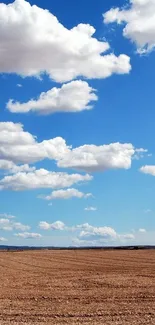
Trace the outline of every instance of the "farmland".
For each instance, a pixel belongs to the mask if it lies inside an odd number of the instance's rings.
[[[38,325],[47,324],[63,324],[130,325],[155,324],[155,250],[65,250],[37,250],[39,251],[7,252],[0,252],[0,272],[1,276],[0,287],[0,324],[30,324],[34,324]]]

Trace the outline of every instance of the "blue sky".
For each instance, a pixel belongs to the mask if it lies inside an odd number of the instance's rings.
[[[114,1],[79,1],[75,4],[71,1],[34,1],[16,0],[15,2],[5,1],[0,4],[0,87],[1,91],[0,100],[1,113],[0,130],[0,235],[1,243],[17,245],[79,245],[110,245],[155,244],[155,203],[154,199],[155,181],[155,154],[154,145],[155,127],[154,91],[155,77],[154,69],[155,51],[155,26],[154,19],[155,5],[153,0]]]

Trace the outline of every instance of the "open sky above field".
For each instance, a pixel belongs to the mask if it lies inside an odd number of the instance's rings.
[[[155,188],[155,98],[154,94],[155,76],[155,0],[121,0],[89,1],[35,0],[31,1],[15,0],[14,2],[6,1],[0,2],[0,105],[1,109],[0,132],[0,235],[1,243],[17,245],[58,245],[56,246],[155,244],[155,202],[154,198]]]

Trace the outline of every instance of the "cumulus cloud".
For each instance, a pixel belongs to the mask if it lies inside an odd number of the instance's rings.
[[[34,233],[25,232],[21,233],[16,233],[15,236],[18,237],[25,239],[38,239],[42,238],[42,235],[38,233]]]
[[[13,166],[17,166],[11,161],[9,161],[7,160],[1,159],[0,162],[0,169],[3,170],[13,170],[11,169],[15,167]]]
[[[118,234],[118,240],[119,238],[122,242],[125,241],[125,242],[129,240],[132,240],[136,237],[132,234]]]
[[[13,222],[13,228],[17,230],[25,231],[30,229],[30,226],[24,225],[19,222],[15,222],[14,224]]]
[[[77,238],[74,240],[80,243],[81,241],[81,245],[84,244],[100,245],[104,244],[120,242],[125,242],[129,240],[133,240],[134,239],[134,235],[132,234],[118,234],[113,228],[105,226],[103,227],[98,227],[90,225],[87,222],[86,224],[78,225],[77,224],[76,229],[80,230],[80,232]]]
[[[18,82],[17,87],[19,88],[23,87],[21,83],[20,85]]]
[[[54,231],[54,230],[66,232],[76,236],[72,238],[73,245],[74,244],[78,246],[86,245],[84,246],[91,245],[97,246],[108,245],[118,245],[125,244],[129,242],[134,242],[132,241],[136,238],[135,237],[132,233],[125,233],[121,234],[116,232],[112,227],[102,226],[103,227],[93,226],[88,223],[70,226],[65,225],[62,221],[57,221],[53,223],[50,223],[46,221],[41,221],[38,226],[41,230],[50,231],[50,230]]]
[[[64,223],[60,221],[55,221],[57,222],[51,223],[51,224],[45,221],[41,221],[39,224],[39,228],[43,230],[61,230],[59,231],[65,230],[66,227]]]
[[[32,163],[46,159],[59,159],[65,155],[69,151],[69,147],[66,144],[65,140],[60,137],[48,140],[43,141],[38,143],[36,137],[29,133],[23,130],[23,125],[19,123],[7,122],[0,122],[0,160],[2,160],[3,168],[8,162],[8,168],[10,169],[12,165],[9,165],[10,161],[16,164],[18,163],[23,164],[21,163],[27,164]]]
[[[79,237],[83,239],[87,239],[89,240],[93,238],[94,241],[94,239],[96,240],[101,239],[101,238],[105,240],[109,240],[116,239],[117,235],[116,231],[113,228],[109,227],[95,227],[88,224],[82,224],[84,225],[79,225],[78,228],[83,230],[80,233]]]
[[[23,127],[20,123],[6,122],[0,122],[1,142],[1,144],[24,144],[31,144],[35,143],[35,137],[33,137],[30,133],[26,132],[23,132]],[[10,138],[9,136],[10,134]]]
[[[65,139],[59,137],[38,142],[36,137],[30,133],[23,130],[23,124],[10,122],[0,122],[0,169],[7,170],[11,173],[14,174],[13,179],[17,177],[18,178],[21,172],[34,172],[33,175],[38,174],[34,167],[28,165],[46,159],[55,160],[58,167],[67,168],[71,168],[83,171],[89,172],[102,171],[110,169],[127,169],[131,167],[131,163],[135,154],[140,156],[143,150],[143,155],[147,150],[143,149],[136,149],[131,143],[113,143],[99,146],[91,144],[92,145],[84,145],[73,149],[72,146],[67,145]],[[21,174],[25,179],[25,173]]]
[[[0,237],[0,242],[4,242],[8,240],[7,239],[3,237]]]
[[[95,29],[88,24],[80,24],[69,30],[61,24],[55,16],[47,10],[42,9],[35,5],[32,6],[24,0],[17,0],[10,4],[0,3],[0,42],[1,46],[0,65],[0,73],[16,73],[25,76],[40,76],[44,71],[54,80],[60,82],[68,81],[74,79],[79,76],[83,76],[87,78],[105,78],[115,74],[120,74],[129,73],[131,68],[130,63],[130,58],[126,55],[122,54],[117,57],[113,53],[104,54],[110,48],[108,43],[103,41],[99,41],[94,37]]]
[[[141,233],[146,233],[146,229],[140,228],[139,231]]]
[[[0,162],[0,170],[6,171],[11,174],[13,174],[19,172],[30,172],[35,170],[35,167],[31,167],[27,164],[21,165],[17,165],[12,162],[12,161],[1,159]]]
[[[102,227],[93,226],[88,223],[73,226],[67,227],[63,222],[59,221],[52,223],[51,224],[45,221],[41,221],[39,224],[39,228],[43,230],[54,230],[65,231],[73,233],[73,232],[77,233],[77,237],[73,239],[76,240],[82,243],[88,244],[89,243],[96,245],[94,244],[99,244],[120,242],[124,242],[129,241],[134,239],[134,235],[132,234],[120,234],[116,232],[113,228],[109,227],[106,226]]]
[[[77,169],[79,170],[92,172],[97,171],[104,171],[110,169],[130,169],[131,165],[132,158],[136,151],[132,144],[128,143],[123,144],[119,143],[110,143],[112,144],[99,146],[93,145],[85,145],[71,150],[67,153],[58,162],[58,167],[67,167]]]
[[[46,196],[41,195],[38,197],[46,200],[48,200],[63,199],[68,200],[66,199],[77,198],[87,198],[92,196],[92,194],[90,193],[86,193],[88,194],[78,191],[80,190],[78,190],[74,188],[68,188],[70,189],[62,190],[62,189],[55,191],[53,191],[50,195]]]
[[[130,5],[121,9],[119,8],[113,8],[111,9],[103,15],[104,19],[104,23],[110,23],[117,22],[117,24],[125,23],[125,27],[123,29],[123,35],[129,39],[136,44],[138,53],[145,53],[149,52],[155,48],[155,0],[131,0],[127,3]]]
[[[4,214],[0,215],[4,217],[0,218],[0,230],[8,231],[17,230],[25,231],[30,229],[30,226],[22,224],[23,223],[18,222],[14,222],[13,218],[10,218],[10,216]]]
[[[8,189],[10,190],[19,191],[31,189],[31,190],[41,188],[64,188],[80,182],[88,181],[92,180],[92,176],[88,174],[84,175],[76,174],[69,174],[61,172],[51,172],[44,169],[40,169],[33,172],[26,173],[22,172],[13,175],[7,176],[0,180],[0,190],[4,190]]]
[[[5,219],[1,218],[0,221],[0,230],[11,231],[13,229],[12,224],[11,224],[9,219]]]
[[[17,218],[16,217],[10,214],[5,213],[1,213],[3,214],[0,214],[0,218],[13,219]]]
[[[34,166],[32,167],[27,164],[21,165],[17,165],[13,164],[12,168],[8,170],[10,174],[15,174],[19,172],[31,172],[35,171],[36,168]]]
[[[140,169],[140,173],[141,172],[145,174],[149,174],[153,176],[155,176],[155,165],[144,165],[146,166],[142,166]]]
[[[61,89],[55,87],[50,90],[46,92],[41,93],[39,97],[36,100],[32,99],[25,103],[15,102],[11,100],[7,103],[7,107],[11,112],[16,113],[26,113],[31,111],[37,113],[46,115],[58,112],[79,112],[84,110],[88,110],[92,109],[91,101],[96,101],[98,98],[94,92],[94,89],[89,86],[87,82],[78,80],[62,85]]]
[[[88,211],[96,211],[98,209],[95,207],[87,207],[83,210]]]

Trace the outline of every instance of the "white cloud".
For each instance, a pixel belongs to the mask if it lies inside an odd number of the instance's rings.
[[[149,152],[148,151],[147,149],[139,148],[141,149],[136,149],[135,154],[133,157],[133,159],[138,160],[142,158],[144,158],[145,154]],[[152,154],[147,154],[148,157],[152,156]]]
[[[113,53],[109,54],[104,54],[109,48],[109,44],[103,41],[99,41],[93,37],[96,29],[88,24],[80,24],[69,30],[62,25],[54,15],[47,10],[42,9],[34,5],[32,6],[27,2],[23,0],[17,0],[11,4],[7,5],[3,3],[0,4],[0,42],[1,46],[0,67],[0,73],[16,73],[25,76],[39,76],[45,71],[54,81],[62,82],[71,80],[79,76],[83,76],[87,78],[105,78],[110,76],[115,73],[120,74],[129,73],[131,68],[130,63],[130,58],[123,54],[117,57]]]
[[[0,169],[3,170],[10,170],[15,166],[17,166],[11,161],[1,159],[0,162]]]
[[[93,238],[93,240],[104,239],[106,241],[112,240],[116,240],[117,236],[117,234],[113,228],[109,227],[94,227],[88,224],[83,224],[85,225],[81,225],[82,230],[83,229],[80,233],[79,237],[83,239],[87,239],[89,240]]]
[[[121,9],[117,8],[113,8],[111,9],[103,15],[104,19],[104,23],[110,23],[117,22],[118,24],[125,23],[125,27],[123,29],[123,35],[129,39],[136,44],[138,53],[144,53],[149,52],[155,48],[155,0],[129,0],[129,6],[125,8],[125,7]]]
[[[40,94],[39,98],[35,100],[33,99],[25,103],[15,102],[11,100],[7,103],[7,107],[11,112],[16,113],[26,113],[32,111],[37,113],[46,115],[58,112],[80,112],[84,110],[88,110],[92,109],[91,101],[96,101],[98,98],[94,92],[94,89],[89,86],[87,82],[78,80],[62,85],[61,89],[55,87],[48,91]]]
[[[38,197],[46,200],[63,199],[80,198],[87,198],[93,195],[90,193],[86,193],[88,194],[79,191],[79,190],[72,188],[70,188],[65,190],[59,189],[61,190],[53,191],[50,195],[46,196],[41,195]]]
[[[12,228],[12,224],[11,224],[9,219],[5,219],[1,218],[0,221],[0,230],[10,231],[14,228]]]
[[[71,150],[67,153],[63,157],[58,160],[58,167],[67,167],[90,172],[99,171],[104,171],[110,169],[129,169],[131,166],[131,161],[133,156],[136,151],[131,143],[127,143],[123,144],[119,143],[110,143],[112,144],[99,146],[93,145],[85,145]]]
[[[55,188],[53,189],[69,187],[74,184],[81,182],[88,181],[92,180],[92,176],[88,175],[89,174],[84,175],[76,174],[69,174],[61,172],[51,172],[44,169],[40,169],[33,172],[26,173],[22,172],[9,176],[6,176],[2,179],[0,181],[0,190],[4,190],[8,189],[10,190],[19,191],[31,189],[46,188]]]
[[[8,144],[24,145],[27,144],[31,145],[35,143],[35,137],[33,137],[30,133],[26,132],[23,132],[23,127],[20,123],[6,122],[0,122],[0,128],[1,138],[0,136],[1,145]]]
[[[31,167],[27,164],[21,165],[15,165],[15,163],[9,171],[9,173],[14,174],[18,173],[19,172],[31,172],[35,171],[36,168],[34,167],[35,166]]]
[[[0,122],[0,160],[2,160],[3,169],[7,163],[9,170],[12,166],[12,162],[16,163],[22,163],[26,164],[29,163],[33,163],[45,159],[59,159],[63,156],[69,151],[69,147],[67,147],[65,140],[60,137],[48,140],[43,141],[38,144],[36,137],[29,133],[23,130],[23,125],[19,123],[7,122]]]
[[[8,240],[7,239],[3,237],[0,237],[0,242],[4,242]]]
[[[83,210],[88,211],[96,211],[98,209],[95,207],[87,207]]]
[[[35,167],[31,167],[27,164],[21,165],[17,165],[12,162],[12,161],[1,159],[0,162],[0,170],[7,171],[7,173],[14,174],[18,172],[30,172],[35,170]]]
[[[77,238],[77,241],[83,245],[83,244],[88,245],[86,244],[98,245],[107,244],[114,243],[112,244],[119,243],[129,241],[134,239],[134,235],[132,234],[118,234],[113,228],[104,226],[105,227],[100,227],[92,226],[87,223],[86,224],[78,225],[77,224],[76,229],[80,230],[80,232],[78,236],[75,240],[75,242]]]
[[[153,176],[155,176],[155,165],[147,165],[143,166],[139,169],[140,171],[141,172],[145,174],[149,174]]]
[[[105,245],[114,245],[119,244],[117,245],[125,244],[129,242],[131,243],[135,239],[134,235],[130,233],[120,234],[116,232],[113,228],[105,226],[101,227],[95,226],[93,226],[87,223],[73,226],[69,226],[69,227],[62,222],[61,221],[57,221],[53,223],[49,223],[45,221],[41,221],[39,224],[39,228],[42,230],[54,230],[63,231],[68,233],[69,231],[71,234],[75,233],[76,237],[71,239],[74,244],[81,245],[96,245],[100,246]]]
[[[1,218],[0,219],[0,230],[8,231],[17,230],[25,231],[30,229],[30,226],[26,225],[21,224],[23,223],[18,222],[14,222],[12,216],[8,216],[7,214],[1,214],[0,216],[4,216]]]
[[[23,87],[21,83],[20,85],[18,82],[17,87],[21,88],[22,87]]]
[[[60,221],[57,221],[51,224],[50,224],[45,221],[41,221],[39,224],[39,228],[43,230],[59,230],[61,231],[66,229],[64,228],[66,228],[64,223]]]
[[[0,213],[0,218],[13,219],[17,218],[16,217],[12,215],[6,213],[2,213],[1,215]]]
[[[42,235],[38,233],[34,233],[25,232],[21,233],[16,233],[15,236],[18,237],[25,239],[38,239],[42,238]]]
[[[92,240],[88,241],[88,240],[79,239],[78,237],[74,237],[76,238],[72,238],[72,241],[73,247],[76,246],[74,247],[87,246],[85,247],[90,246],[96,246],[96,242]]]
[[[136,237],[132,234],[118,234],[118,239],[119,239],[123,242],[125,242],[129,240],[132,240]]]
[[[17,223],[13,223],[13,229],[24,231],[31,229],[30,228],[30,226],[24,225],[19,222],[15,222]]]
[[[141,233],[146,233],[146,230],[142,228],[140,228],[139,231]]]
[[[116,169],[120,168],[127,169],[131,167],[132,158],[136,155],[141,155],[142,151],[143,150],[143,155],[147,150],[143,149],[136,149],[131,143],[113,143],[106,145],[102,145],[98,146],[94,145],[84,145],[73,149],[72,146],[68,146],[63,138],[59,137],[43,141],[39,143],[35,136],[23,130],[23,125],[11,122],[0,122],[0,169],[9,169],[13,172],[24,171],[30,171],[35,167],[30,167],[28,164],[34,163],[45,159],[56,160],[58,167],[72,168],[87,171],[103,171],[107,169]],[[24,164],[17,167],[15,164]]]

